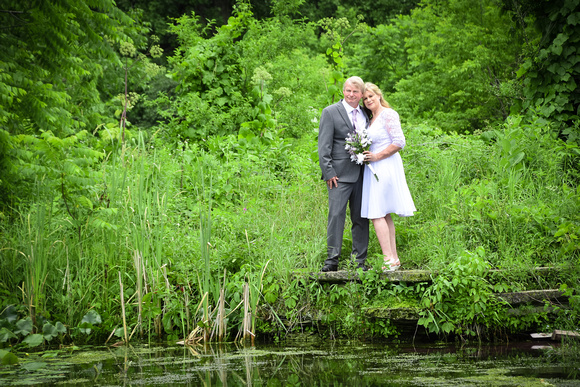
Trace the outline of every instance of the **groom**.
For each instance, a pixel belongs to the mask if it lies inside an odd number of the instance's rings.
[[[355,257],[356,266],[366,271],[365,262],[368,248],[369,234],[368,219],[361,218],[361,202],[363,178],[363,166],[351,161],[349,153],[345,149],[345,137],[356,128],[368,128],[368,118],[359,105],[364,92],[364,81],[359,77],[351,77],[345,81],[343,89],[344,98],[338,102],[325,108],[322,113],[319,126],[318,147],[319,162],[322,173],[322,179],[326,181],[328,191],[329,205],[327,232],[327,257],[321,272],[337,271],[339,258],[341,253],[347,203],[349,204],[352,227],[352,248],[351,257]]]

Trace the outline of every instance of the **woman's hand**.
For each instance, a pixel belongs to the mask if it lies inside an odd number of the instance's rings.
[[[378,159],[376,155],[369,151],[364,151],[363,153],[365,157],[364,156],[364,161],[367,162],[371,162],[378,161]]]
[[[369,151],[362,152],[365,156],[364,161],[367,162],[374,162],[379,161],[383,159],[385,159],[393,155],[402,149],[402,148],[396,145],[392,144],[390,144],[387,148],[378,153],[373,153]]]

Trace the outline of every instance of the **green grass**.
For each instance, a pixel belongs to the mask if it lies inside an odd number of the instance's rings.
[[[242,299],[243,283],[251,281],[254,312],[259,314],[258,304],[273,316],[295,316],[300,303],[306,303],[309,309],[332,310],[332,303],[319,286],[300,287],[291,273],[298,270],[318,271],[325,257],[327,194],[316,163],[310,156],[317,149],[315,140],[303,139],[281,152],[277,146],[257,143],[238,146],[236,137],[222,137],[212,140],[221,150],[209,152],[197,144],[184,144],[175,150],[154,138],[139,137],[122,152],[112,150],[95,171],[101,178],[94,190],[93,207],[73,225],[58,198],[20,205],[20,216],[11,217],[12,227],[4,220],[0,242],[0,287],[4,305],[21,303],[22,297],[46,318],[65,322],[73,336],[79,332],[74,330],[88,310],[95,309],[103,318],[103,324],[94,332],[102,338],[121,325],[118,271],[122,276],[129,329],[139,329],[145,336],[184,337],[199,321],[206,321],[217,305],[220,286],[225,286],[228,329],[232,332],[242,324],[241,308],[234,311]],[[562,169],[569,154],[558,139],[541,135],[542,129],[532,124],[508,124],[496,130],[493,140],[471,136],[446,135],[425,125],[406,128],[407,148],[402,152],[408,184],[419,212],[412,218],[395,218],[399,256],[405,267],[437,270],[447,267],[466,251],[482,249],[491,267],[512,269],[515,274],[503,278],[509,288],[522,289],[535,280],[521,273],[534,266],[555,265],[577,267],[580,202],[578,192],[571,190],[577,171]],[[344,332],[356,332],[357,314],[347,313],[336,317]],[[371,303],[373,299],[358,300],[353,293],[335,303],[349,311],[351,301]],[[380,255],[380,249],[371,225],[370,258]],[[348,221],[344,237],[344,261],[348,257],[350,234]],[[207,292],[203,310],[196,308]],[[38,198],[50,197],[47,192],[40,192]],[[571,280],[578,277],[577,271],[572,270]],[[228,280],[223,283],[224,269]],[[270,324],[280,323],[274,317]]]

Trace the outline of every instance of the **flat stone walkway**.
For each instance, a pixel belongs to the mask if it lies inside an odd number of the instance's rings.
[[[431,282],[433,277],[437,275],[437,271],[414,269],[412,270],[399,270],[391,272],[384,272],[380,273],[380,278],[392,282],[406,282],[410,283]],[[353,270],[341,270],[334,272],[311,272],[306,274],[312,279],[322,283],[344,283],[352,281],[361,281],[357,271]],[[539,276],[557,275],[559,271],[557,268],[549,267],[538,267],[530,270],[530,273]],[[495,269],[491,269],[488,274],[507,272],[507,270]],[[297,275],[304,275],[307,273],[294,273]],[[368,273],[363,272],[362,276]]]

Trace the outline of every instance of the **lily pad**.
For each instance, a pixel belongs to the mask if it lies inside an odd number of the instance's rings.
[[[18,357],[11,352],[3,350],[0,350],[0,364],[5,365],[13,365],[18,364],[19,361]]]
[[[44,362],[30,362],[22,365],[22,368],[26,369],[28,371],[33,371],[41,369],[46,367],[48,363]]]

